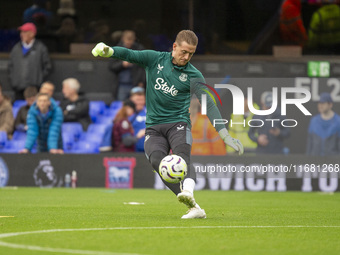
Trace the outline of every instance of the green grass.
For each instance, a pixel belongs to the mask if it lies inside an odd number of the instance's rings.
[[[46,247],[57,249],[70,249],[71,254],[94,254],[126,254],[233,254],[328,254],[340,254],[340,193],[333,194],[288,192],[281,193],[258,192],[199,191],[195,193],[196,200],[207,213],[207,219],[181,220],[180,218],[186,211],[185,206],[179,203],[169,190],[160,191],[143,189],[127,190],[81,189],[56,189],[18,188],[17,190],[0,189],[0,216],[15,216],[11,218],[0,218],[0,251],[0,255],[25,254],[68,254],[58,251],[50,252],[6,247],[1,246],[1,242],[19,245]],[[128,229],[116,229],[39,233],[26,234],[2,238],[1,234],[7,233],[55,229],[117,228],[118,227],[132,227]],[[123,202],[139,202],[145,205],[127,205]],[[211,228],[192,228],[198,226],[211,226]],[[214,226],[238,226],[236,227],[212,227]],[[248,227],[250,226],[273,226],[271,227]],[[151,229],[137,227],[160,227]],[[167,229],[162,227],[181,227]]]

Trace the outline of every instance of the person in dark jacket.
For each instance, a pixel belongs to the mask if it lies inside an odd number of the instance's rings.
[[[110,70],[116,74],[118,81],[118,91],[116,96],[117,100],[123,101],[129,98],[131,89],[136,86],[145,87],[146,81],[146,77],[144,69],[138,65],[117,59],[111,59],[109,64]],[[145,48],[140,44],[134,41],[136,40],[135,31],[127,30],[122,33],[121,39],[117,46],[128,48],[134,50],[142,50]]]
[[[118,112],[113,122],[112,137],[112,146],[114,152],[135,152],[135,145],[139,139],[145,135],[145,129],[140,131],[135,137],[134,135],[134,131],[131,123],[128,118],[135,113],[136,108],[134,103],[130,99],[123,102],[123,106]]]
[[[263,124],[261,127],[250,127],[248,132],[249,138],[258,144],[256,149],[256,153],[276,154],[280,154],[284,153],[284,139],[289,138],[290,132],[288,128],[281,125],[283,118],[278,107],[272,114],[268,115],[254,115],[252,119],[262,120]],[[262,110],[267,110],[271,108],[273,100],[272,99],[272,92],[264,92],[261,97]],[[274,119],[277,121],[266,121],[266,119]]]
[[[20,27],[19,26],[21,40],[13,48],[10,53],[8,68],[9,72],[10,83],[15,93],[15,100],[19,100],[24,99],[23,93],[26,87],[31,86],[39,87],[46,77],[51,72],[52,67],[47,48],[41,41],[35,39],[37,29],[33,23],[26,23]]]
[[[340,155],[340,116],[332,110],[333,105],[333,101],[329,93],[323,93],[320,95],[320,99],[318,103],[318,110],[320,114],[313,117],[310,122],[308,130],[307,148],[306,155],[321,156],[325,156]]]
[[[38,152],[49,152],[53,154],[62,154],[63,152],[62,147],[61,128],[63,121],[63,116],[62,111],[55,101],[51,99],[48,94],[40,93],[37,96],[36,102],[33,104],[29,110],[27,118],[27,123],[28,127],[26,141],[24,149],[19,152],[22,153],[27,153],[31,151],[36,141],[38,146],[37,149]]]
[[[89,100],[83,96],[79,95],[80,85],[79,81],[74,78],[68,78],[63,81],[63,85],[62,92],[64,96],[60,104],[61,109],[63,110],[64,118],[64,122],[77,122],[81,123],[84,131],[86,131],[91,122],[91,119],[89,115]]]
[[[16,116],[14,123],[14,131],[19,131],[26,132],[27,130],[27,115],[29,110],[31,106],[35,102],[36,96],[38,92],[36,87],[34,86],[29,86],[31,87],[27,87],[24,92],[24,96],[27,103],[27,104],[21,107],[20,108]]]

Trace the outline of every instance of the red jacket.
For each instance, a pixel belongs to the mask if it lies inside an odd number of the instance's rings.
[[[301,16],[301,4],[300,0],[286,0],[283,4],[281,9],[280,22],[280,32],[282,41],[288,44],[304,46],[307,42],[308,39],[306,30],[303,24]]]

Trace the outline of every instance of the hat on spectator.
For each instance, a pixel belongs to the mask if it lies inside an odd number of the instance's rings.
[[[320,97],[319,103],[324,103],[328,102],[329,103],[333,103],[333,102],[332,98],[330,94],[326,92],[325,92],[321,94]]]
[[[144,88],[140,87],[135,87],[131,89],[130,94],[131,95],[138,93],[145,93],[145,92]]]
[[[23,31],[30,31],[34,32],[35,35],[37,32],[36,26],[33,23],[29,22],[27,23],[26,23],[19,27],[18,30]]]

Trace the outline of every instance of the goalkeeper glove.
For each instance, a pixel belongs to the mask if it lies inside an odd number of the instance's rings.
[[[223,129],[219,131],[219,134],[222,139],[226,145],[230,146],[231,147],[235,150],[238,151],[239,155],[242,155],[244,151],[244,150],[243,146],[239,140],[231,137],[228,132],[226,128],[223,128]]]
[[[92,52],[93,56],[97,57],[98,55],[102,57],[110,57],[112,56],[114,51],[113,50],[112,48],[101,42],[102,43],[98,43],[92,50]]]

